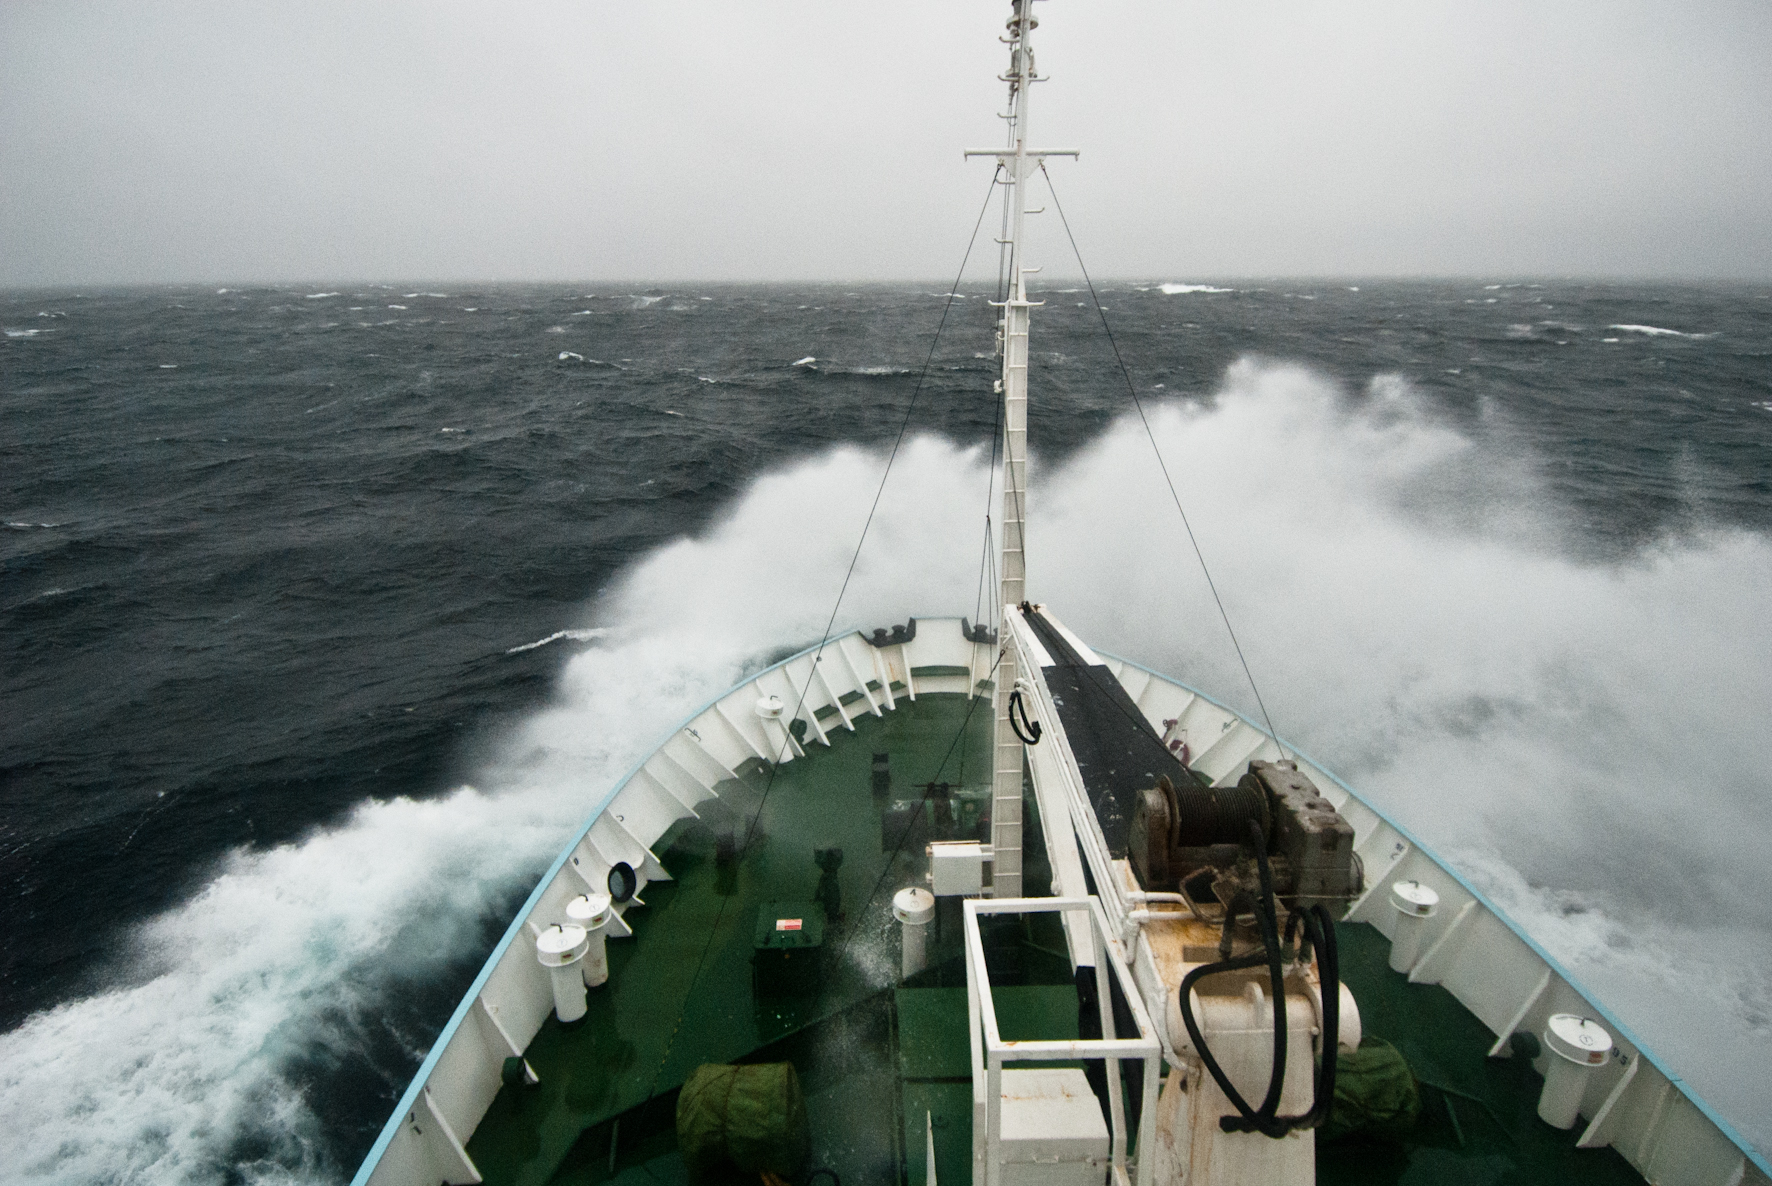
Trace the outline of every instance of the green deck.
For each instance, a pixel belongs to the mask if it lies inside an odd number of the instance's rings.
[[[958,903],[942,901],[928,970],[909,984],[897,984],[898,942],[887,904],[920,870],[910,853],[882,853],[882,801],[870,789],[873,754],[891,754],[892,799],[921,797],[923,784],[940,780],[980,796],[989,790],[990,702],[927,694],[878,719],[865,715],[805,759],[781,766],[764,801],[768,771],[753,767],[655,847],[675,881],[646,887],[645,906],[629,914],[635,937],[609,942],[610,981],[590,993],[588,1016],[571,1027],[549,1019],[526,1051],[541,1086],[502,1090],[466,1147],[488,1184],[615,1183],[619,1186],[688,1186],[675,1141],[675,1093],[691,1070],[704,1062],[792,1061],[800,1077],[812,1126],[812,1166],[832,1168],[846,1186],[925,1186],[925,1114],[934,1122],[939,1180],[952,1186],[970,1183],[971,1097]],[[1557,1133],[1535,1119],[1538,1077],[1523,1060],[1488,1060],[1488,1031],[1442,988],[1409,984],[1388,969],[1386,941],[1367,925],[1343,925],[1341,962],[1368,1032],[1398,1045],[1424,1085],[1422,1123],[1403,1141],[1345,1140],[1319,1145],[1318,1180],[1325,1183],[1641,1183],[1641,1179],[1611,1150],[1575,1150],[1576,1133]],[[1056,915],[990,919],[985,941],[1000,1022],[1009,1038],[1076,1037],[1077,1007]],[[752,972],[762,910],[814,919],[832,902],[813,853],[841,847],[838,908],[819,934],[764,954],[824,960],[812,979],[771,974],[760,996]],[[1029,797],[1025,884],[1042,887],[1048,876],[1035,805]],[[741,859],[723,866],[716,856],[722,830],[738,838],[761,804],[761,824]]]
[[[1405,1056],[1421,1087],[1422,1115],[1414,1130],[1401,1141],[1352,1138],[1318,1144],[1318,1183],[1338,1185],[1427,1184],[1461,1186],[1540,1183],[1567,1186],[1641,1185],[1644,1179],[1611,1148],[1575,1149],[1583,1124],[1563,1133],[1540,1121],[1535,1113],[1542,1080],[1525,1058],[1487,1058],[1494,1035],[1445,988],[1412,983],[1388,967],[1389,945],[1376,929],[1364,924],[1341,924],[1338,930],[1342,976],[1358,1002],[1364,1033],[1389,1041]]]

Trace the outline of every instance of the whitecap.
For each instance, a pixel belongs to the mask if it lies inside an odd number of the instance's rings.
[[[576,359],[581,362],[586,361],[584,356],[575,352],[567,351],[560,351],[556,360],[563,361],[569,358]]]
[[[809,366],[817,361],[815,356],[806,356],[790,364],[795,367],[804,367]]]
[[[674,416],[686,418],[685,414],[679,411],[671,409],[663,410],[664,414]]]
[[[1653,337],[1667,336],[1699,340],[1715,337],[1715,333],[1693,333],[1646,325],[1634,324],[1617,324],[1607,327],[1611,329]]]
[[[556,325],[548,328],[545,332],[553,334],[562,334],[566,332],[563,326]]]
[[[464,434],[471,431],[465,428],[451,427],[444,427],[439,430],[439,434]]]
[[[577,641],[589,641],[603,637],[609,633],[608,628],[591,628],[587,629],[571,629],[558,631],[540,640],[507,649],[504,653],[508,655],[537,649],[562,639]]]
[[[22,339],[37,337],[42,331],[36,328],[22,329],[6,328],[4,331],[6,338]]]
[[[313,300],[335,297],[342,294],[338,292],[319,292],[321,293],[307,294],[304,299]]]
[[[1202,284],[1164,283],[1158,286],[1160,291],[1167,295],[1177,295],[1195,293],[1202,293],[1213,294],[1234,292],[1234,289]]]
[[[400,310],[406,310],[407,306],[400,304],[389,304],[386,308]]]
[[[159,364],[157,369],[178,369],[178,364]]]

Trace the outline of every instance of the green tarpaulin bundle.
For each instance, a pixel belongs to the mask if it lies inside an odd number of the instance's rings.
[[[1416,1080],[1403,1056],[1389,1043],[1367,1036],[1357,1050],[1338,1054],[1334,1099],[1331,1114],[1319,1133],[1324,1140],[1354,1133],[1400,1133],[1414,1126],[1421,1108]]]
[[[739,1065],[702,1064],[689,1076],[679,1095],[676,1118],[679,1148],[692,1182],[718,1180],[736,1169],[753,1176],[766,1171],[791,1179],[797,1176],[810,1151],[807,1113],[795,1070],[790,1063]]]

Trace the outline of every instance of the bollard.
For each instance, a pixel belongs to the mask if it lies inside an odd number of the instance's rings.
[[[1558,1014],[1550,1017],[1543,1035],[1545,1044],[1554,1057],[1549,1058],[1537,1111],[1540,1118],[1555,1128],[1567,1130],[1575,1125],[1588,1082],[1597,1068],[1605,1063],[1612,1047],[1610,1035],[1597,1022],[1572,1014]]]
[[[898,891],[893,900],[893,913],[902,925],[902,976],[907,979],[923,969],[927,963],[926,944],[927,929],[935,914],[935,898],[928,890],[911,887]]]
[[[1437,910],[1439,899],[1435,891],[1416,880],[1394,882],[1390,894],[1390,902],[1399,914],[1392,937],[1389,965],[1392,970],[1407,974],[1417,961],[1427,921]]]
[[[568,1023],[580,1020],[587,1011],[586,991],[579,965],[589,948],[588,938],[583,928],[571,925],[563,926],[556,924],[542,932],[536,939],[537,958],[549,971],[555,1002],[555,1012],[559,1022]]]
[[[569,901],[566,908],[567,924],[585,929],[590,947],[582,963],[583,982],[588,987],[597,987],[609,979],[608,961],[605,947],[606,929],[612,914],[612,899],[606,892],[581,895]]]

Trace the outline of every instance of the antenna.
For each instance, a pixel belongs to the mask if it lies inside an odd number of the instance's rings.
[[[1032,14],[1033,0],[1016,0],[1007,27],[1011,65],[1001,78],[1009,87],[1006,148],[966,150],[966,156],[993,156],[1008,178],[1006,189],[1008,240],[1009,280],[998,328],[998,349],[1003,364],[997,387],[1003,401],[1003,500],[999,601],[1004,621],[1025,599],[1024,529],[1026,508],[1028,335],[1031,309],[1041,303],[1027,300],[1026,275],[1039,271],[1024,260],[1024,230],[1026,207],[1027,184],[1047,156],[1078,156],[1076,150],[1033,150],[1028,147],[1029,97],[1037,77],[1029,35],[1039,23]],[[993,694],[995,713],[992,821],[993,897],[1022,896],[1023,745],[1010,714],[1010,694],[1021,674],[1005,628],[999,633],[1001,653]]]

